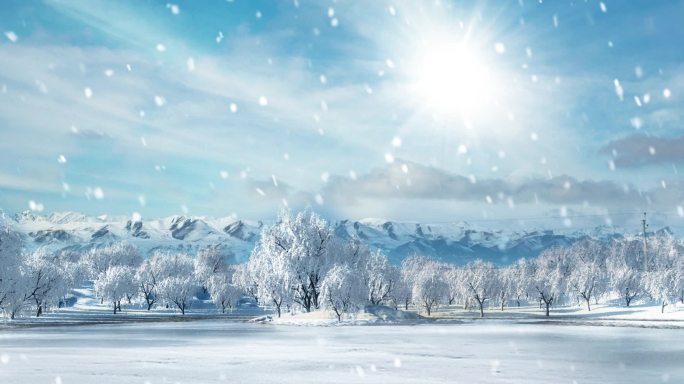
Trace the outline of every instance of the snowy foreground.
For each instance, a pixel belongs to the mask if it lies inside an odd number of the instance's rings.
[[[637,383],[684,382],[684,345],[680,342],[682,330],[626,327],[596,327],[544,324],[523,324],[507,321],[470,322],[439,325],[336,327],[293,327],[213,320],[176,323],[151,323],[83,326],[0,329],[0,383],[242,383],[413,383],[422,382],[451,383]]]

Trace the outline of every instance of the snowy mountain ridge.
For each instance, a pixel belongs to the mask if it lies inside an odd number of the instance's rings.
[[[344,220],[332,223],[335,233],[342,238],[358,237],[374,249],[380,249],[387,254],[392,262],[399,263],[406,257],[413,255],[423,255],[458,264],[462,264],[477,258],[499,263],[507,263],[521,257],[532,257],[551,247],[570,244],[580,239],[588,237],[607,240],[624,235],[625,231],[604,227],[597,227],[587,231],[521,230],[503,229],[491,230],[464,222],[430,224],[414,222],[400,222],[374,218],[358,220]],[[191,252],[208,245],[218,245],[233,253],[237,261],[246,260],[259,237],[263,222],[241,220],[234,217],[214,218],[177,215],[159,219],[134,221],[130,218],[105,216],[91,217],[75,212],[54,213],[46,216],[35,215],[28,211],[14,216],[17,227],[28,236],[30,246],[46,246],[53,248],[94,246],[115,241],[126,241],[138,247],[144,252],[159,248],[181,249]],[[671,234],[670,228],[663,228],[658,232]]]

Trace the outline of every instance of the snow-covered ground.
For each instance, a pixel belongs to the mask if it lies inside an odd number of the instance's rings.
[[[340,327],[290,327],[213,320],[177,323],[156,323],[58,327],[0,329],[0,383],[220,383],[474,383],[637,383],[684,382],[684,345],[680,342],[682,330],[519,324],[508,321],[478,322],[442,325]]]

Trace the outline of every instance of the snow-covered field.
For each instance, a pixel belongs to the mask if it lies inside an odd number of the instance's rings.
[[[440,325],[333,327],[306,327],[278,326],[213,320],[178,323],[158,323],[4,329],[0,331],[0,383],[271,383],[428,383],[637,383],[684,382],[684,345],[680,342],[682,330],[614,327],[601,327],[519,324],[508,321],[495,321]]]

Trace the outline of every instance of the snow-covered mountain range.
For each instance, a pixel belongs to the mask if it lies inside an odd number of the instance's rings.
[[[152,220],[136,220],[104,216],[91,217],[75,212],[54,213],[44,217],[25,212],[14,217],[18,227],[26,234],[31,245],[55,248],[88,246],[122,240],[129,242],[137,246],[144,252],[157,248],[169,248],[186,250],[191,252],[208,245],[218,245],[233,253],[237,261],[245,260],[249,255],[265,223],[226,218],[175,216]],[[445,261],[461,264],[479,258],[499,263],[506,263],[521,257],[532,257],[553,246],[565,245],[586,237],[605,239],[622,236],[623,231],[605,227],[598,227],[589,231],[517,230],[489,230],[464,222],[430,224],[401,222],[378,219],[364,219],[359,221],[343,220],[332,224],[337,235],[343,237],[357,236],[373,248],[383,250],[394,264],[413,254],[430,256]]]

